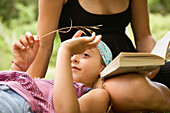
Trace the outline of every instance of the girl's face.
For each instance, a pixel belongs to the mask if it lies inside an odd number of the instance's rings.
[[[95,49],[89,49],[84,52],[85,53],[73,55],[71,59],[72,64],[70,65],[72,65],[72,69],[73,79],[75,82],[79,82],[84,84],[89,87],[92,87],[94,83],[98,77],[100,73],[103,69],[105,67],[103,63],[102,65],[102,58],[97,48],[93,48]]]

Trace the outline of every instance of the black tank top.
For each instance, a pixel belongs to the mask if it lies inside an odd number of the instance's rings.
[[[136,52],[136,51],[131,41],[127,36],[125,33],[125,29],[129,23],[131,19],[131,0],[130,1],[128,8],[124,11],[120,13],[108,15],[93,14],[88,12],[81,7],[78,0],[68,0],[68,1],[63,7],[63,9],[61,13],[59,24],[59,28],[68,27],[72,24],[71,23],[70,20],[71,18],[73,23],[72,25],[75,26],[91,26],[102,25],[99,30],[91,29],[94,31],[98,34],[100,34],[102,35],[102,39],[110,48],[113,54],[113,57],[115,57],[121,52],[130,52],[128,51]],[[72,37],[77,30],[78,29],[73,29],[68,33],[64,34],[60,34],[61,36],[61,41],[67,40],[68,39]]]

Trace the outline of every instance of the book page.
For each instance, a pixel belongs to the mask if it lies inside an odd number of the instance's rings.
[[[158,41],[151,53],[152,54],[158,55],[159,56],[165,59],[166,59],[169,47],[170,43],[170,30],[165,36]]]

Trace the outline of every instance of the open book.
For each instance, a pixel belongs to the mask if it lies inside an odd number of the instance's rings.
[[[150,72],[161,66],[165,64],[166,60],[170,60],[170,30],[164,37],[159,40],[153,49],[151,53],[144,53],[126,52],[122,52],[107,66],[105,68],[101,73],[100,75],[105,78],[111,76],[117,75],[125,73],[135,72],[146,73]]]

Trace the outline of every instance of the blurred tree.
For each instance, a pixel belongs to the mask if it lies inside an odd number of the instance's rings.
[[[0,8],[0,38],[2,38],[8,45],[10,49],[11,49],[13,42],[17,40],[17,37],[24,34],[27,31],[29,31],[33,33],[34,34],[36,34],[37,17],[37,13],[36,13],[38,9],[37,10],[38,5],[37,4],[37,0],[1,0],[0,2],[0,6],[3,6],[1,7]]]
[[[164,13],[168,14],[166,13],[170,12],[170,1],[168,0],[160,0],[161,3],[164,9]]]
[[[162,15],[170,14],[170,0],[148,0],[150,12],[153,13],[159,13],[164,14]]]
[[[20,15],[19,15],[20,13],[18,12],[26,10],[25,8],[21,9],[18,5],[19,4],[21,4],[26,7],[26,6],[30,6],[30,7],[32,6],[34,8],[33,11],[34,9],[33,13],[36,14],[36,16],[34,18],[35,21],[37,19],[37,15],[38,4],[37,0],[0,0],[0,21],[8,25],[10,24],[8,23],[12,20],[10,19],[18,19]]]
[[[0,20],[4,22],[4,21],[8,21],[9,18],[16,18],[17,17],[16,12],[17,14],[17,11],[14,5],[15,4],[15,0],[0,0]]]

